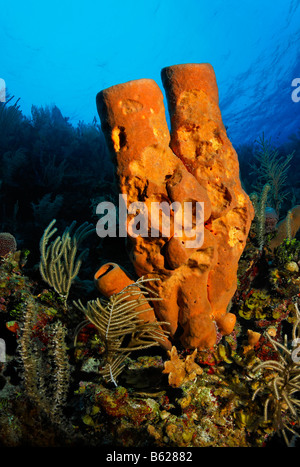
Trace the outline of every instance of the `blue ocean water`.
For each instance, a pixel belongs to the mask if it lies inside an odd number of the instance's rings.
[[[41,106],[57,104],[63,115],[75,124],[80,120],[90,123],[96,115],[95,96],[101,89],[133,79],[152,78],[161,86],[160,71],[163,67],[176,64],[210,62],[214,67],[219,87],[220,105],[228,133],[234,145],[252,142],[263,132],[280,144],[299,129],[300,104],[292,100],[292,81],[300,76],[299,54],[300,30],[300,0],[210,0],[191,0],[184,2],[180,0],[120,1],[57,1],[45,2],[16,0],[11,2],[1,2],[0,29],[1,59],[0,76],[5,82],[9,93],[19,98],[22,111],[30,116],[32,104]]]

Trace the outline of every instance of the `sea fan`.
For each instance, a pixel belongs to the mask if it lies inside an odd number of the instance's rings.
[[[278,215],[282,204],[289,195],[288,184],[288,172],[290,168],[290,163],[294,155],[294,152],[286,156],[280,156],[278,150],[272,146],[271,140],[266,140],[263,133],[256,142],[257,146],[254,156],[254,160],[252,164],[250,164],[252,171],[251,173],[256,176],[256,186],[254,186],[254,191],[260,195],[266,184],[270,185],[269,200],[272,206],[276,211]]]
[[[58,228],[52,228],[57,219],[53,219],[45,230],[40,242],[40,250],[41,256],[39,268],[43,280],[49,284],[62,298],[65,304],[68,297],[71,285],[78,273],[81,266],[83,257],[88,251],[88,249],[83,250],[77,258],[78,248],[83,240],[94,231],[93,225],[86,222],[77,228],[72,237],[71,234],[77,221],[73,221],[71,225],[65,229],[62,237],[59,236],[48,245],[50,239],[56,232]]]
[[[168,323],[160,322],[156,321],[152,322],[146,322],[140,318],[140,314],[150,309],[149,301],[160,300],[160,298],[150,289],[145,284],[150,281],[157,280],[156,278],[146,279],[142,277],[134,283],[126,287],[118,293],[113,295],[107,300],[96,299],[88,302],[86,308],[80,301],[74,302],[75,306],[81,310],[89,321],[95,326],[101,339],[105,345],[105,364],[101,373],[107,381],[112,381],[117,387],[116,378],[121,373],[124,367],[124,362],[132,351],[159,345],[159,340],[163,341],[169,332],[163,330],[160,326]],[[86,321],[80,327],[81,330],[86,324]]]

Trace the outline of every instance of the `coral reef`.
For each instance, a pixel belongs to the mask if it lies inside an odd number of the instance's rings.
[[[14,236],[11,234],[7,232],[1,232],[0,235],[0,256],[4,256],[8,254],[17,250],[17,244]]]
[[[88,249],[83,250],[75,261],[75,259],[80,243],[89,235],[94,231],[93,226],[88,224],[87,222],[78,227],[74,234],[71,236],[72,231],[76,223],[75,220],[64,232],[62,237],[58,237],[48,245],[49,240],[56,232],[58,228],[52,228],[57,219],[53,219],[45,230],[40,242],[40,250],[41,254],[40,267],[40,272],[43,279],[58,292],[63,300],[67,300],[72,282],[77,276],[82,263],[82,259],[86,254]]]
[[[172,339],[179,331],[181,343],[188,348],[210,348],[216,343],[217,335],[215,323],[223,334],[230,334],[235,325],[235,315],[226,312],[228,305],[236,289],[236,277],[238,262],[244,248],[254,211],[250,201],[240,184],[238,158],[227,137],[218,105],[218,91],[212,66],[205,64],[199,65],[193,64],[170,67],[163,70],[162,77],[168,100],[172,126],[171,136],[168,131],[162,93],[154,81],[144,79],[117,85],[102,91],[97,96],[97,106],[107,143],[116,163],[116,171],[121,193],[127,196],[128,203],[144,203],[151,214],[153,207],[158,210],[151,220],[139,213],[139,220],[152,235],[131,236],[132,215],[125,226],[130,237],[130,256],[138,276],[152,277],[159,276],[161,280],[154,288],[163,301],[159,305],[154,304],[157,319],[169,323],[168,329]],[[203,242],[195,244],[195,231],[192,243],[186,231],[180,236],[176,236],[175,215],[172,219],[170,232],[163,234],[167,222],[163,212],[160,221],[158,205],[171,209],[174,202],[184,203],[190,201],[197,212],[197,203],[203,202],[203,219],[204,224]],[[200,225],[195,211],[191,222]]]
[[[82,310],[67,302],[68,312],[58,295],[33,283],[23,273],[21,257],[17,253],[6,256],[0,265],[1,319],[9,336],[8,347],[15,341],[20,351],[24,377],[15,378],[13,371],[17,356],[9,349],[11,355],[0,370],[0,382],[4,387],[1,392],[0,439],[3,445],[19,445],[25,442],[35,446],[92,445],[173,447],[228,446],[263,446],[278,429],[272,418],[271,404],[266,421],[263,408],[266,400],[265,390],[257,391],[260,377],[258,364],[276,359],[276,351],[263,332],[268,331],[277,342],[281,342],[280,324],[293,316],[293,306],[281,308],[276,315],[260,316],[248,319],[246,328],[238,328],[230,336],[226,336],[211,350],[187,352],[173,347],[169,354],[170,360],[164,355],[157,355],[154,346],[151,355],[141,348],[135,357],[133,352],[126,354],[123,370],[118,379],[118,386],[113,388],[99,369],[106,362],[105,320],[95,321],[96,315],[90,314],[90,321],[82,323]],[[282,404],[284,423],[289,424],[289,409]],[[130,350],[130,333],[121,332]],[[125,296],[126,289],[110,297]],[[73,345],[72,339],[77,326],[77,339]],[[294,431],[298,428],[291,418],[291,426]],[[142,302],[133,303],[135,310]],[[103,324],[105,333],[98,330]],[[239,303],[234,299],[233,308]],[[139,289],[136,296],[142,295]]]
[[[285,345],[283,345],[272,338],[270,332],[266,334],[269,340],[276,351],[279,358],[275,360],[268,360],[257,365],[252,370],[254,374],[262,373],[260,379],[260,383],[253,396],[254,400],[259,392],[266,392],[266,399],[264,403],[264,413],[265,421],[270,420],[270,410],[273,414],[273,424],[276,429],[281,431],[287,444],[290,444],[286,431],[298,436],[292,426],[299,425],[300,421],[300,403],[298,399],[295,395],[300,392],[299,380],[300,374],[300,360],[299,355],[300,345],[299,333],[300,315],[297,303],[295,304],[296,316],[292,331],[292,340],[293,350],[289,349],[285,338]],[[287,410],[291,413],[289,417],[283,417]]]
[[[107,263],[102,265],[95,275],[94,280],[97,288],[102,295],[108,298],[115,294],[122,292],[124,289],[129,291],[129,286],[136,284],[120,266],[114,263]],[[157,320],[153,308],[149,305],[148,301],[145,301],[146,306],[138,306],[137,309],[139,313],[139,319],[140,319],[146,322],[156,322]],[[140,292],[140,299],[145,300],[142,293],[137,287],[136,292]],[[167,348],[170,348],[170,343],[166,340],[164,344]],[[151,279],[148,283],[151,287]],[[131,296],[130,296],[126,299],[130,300]],[[144,284],[142,280],[140,284]],[[156,299],[152,297],[152,301]]]
[[[151,294],[151,290],[146,286],[152,279],[145,279],[141,278],[136,282],[128,285],[123,288],[117,293],[112,294],[107,302],[102,302],[98,299],[94,301],[89,301],[86,308],[82,304],[80,300],[76,305],[86,316],[89,321],[95,326],[106,349],[105,363],[102,373],[108,381],[112,381],[117,386],[116,380],[122,369],[122,364],[132,351],[144,349],[161,344],[163,346],[167,345],[166,333],[161,329],[160,324],[157,320],[145,320],[145,314],[152,313],[152,309],[148,307],[149,300],[153,301],[157,298]],[[124,339],[129,338],[127,345],[123,345]]]
[[[290,168],[290,164],[294,154],[293,152],[286,156],[280,156],[278,149],[273,146],[272,142],[265,139],[265,135],[263,134],[257,139],[252,164],[251,162],[252,174],[255,174],[256,182],[254,188],[256,193],[261,194],[266,184],[270,186],[270,191],[269,196],[271,207],[275,209],[278,216],[279,214],[283,203],[289,194],[287,187],[288,176],[288,172]]]
[[[114,447],[168,451],[204,447],[258,447],[299,446],[299,346],[300,246],[298,226],[300,133],[280,148],[272,148],[266,139],[238,150],[239,166],[220,120],[214,75],[210,66],[187,65],[167,68],[163,73],[172,121],[171,136],[167,130],[161,92],[152,80],[144,80],[116,86],[114,107],[109,107],[111,89],[106,100],[112,132],[106,136],[115,160],[118,183],[123,172],[127,178],[120,184],[129,201],[140,200],[148,204],[154,200],[169,203],[174,200],[204,201],[205,243],[200,249],[186,249],[187,236],[174,237],[173,225],[167,238],[158,231],[166,226],[165,210],[161,209],[161,224],[155,224],[149,240],[132,238],[128,243],[131,261],[127,255],[125,238],[88,236],[86,243],[90,250],[80,257],[77,241],[87,226],[97,223],[97,204],[104,200],[117,205],[119,195],[101,130],[96,121],[89,125],[80,122],[75,129],[57,108],[32,108],[32,119],[24,118],[17,102],[0,103],[1,212],[1,232],[9,232],[10,245],[0,257],[0,446],[98,447],[101,453]],[[214,345],[209,348],[185,348],[184,331],[190,344],[192,328],[188,329],[176,309],[184,309],[188,318],[202,306],[208,311],[209,324],[215,319],[210,300],[210,277],[217,277],[218,261],[222,275],[215,299],[228,303],[225,316],[238,317],[228,335],[223,325],[215,329]],[[235,257],[236,272],[225,265],[221,244],[229,255],[228,237],[233,242],[235,233],[227,229],[239,219],[235,216],[240,193],[247,204],[237,176],[238,167],[255,209],[255,218],[246,241],[246,226],[251,217],[251,204],[242,232],[240,258]],[[157,313],[161,309],[162,315],[175,306],[172,324],[175,334],[170,338]],[[143,213],[132,210],[129,215],[131,231],[135,213],[143,227]],[[117,96],[129,89],[133,93],[130,99],[117,100]],[[54,216],[62,236],[54,237]],[[199,66],[203,73],[201,88],[197,84]],[[82,230],[70,230],[75,218]],[[231,294],[229,285],[236,281],[236,292]],[[196,304],[191,303],[195,286],[197,290]],[[177,280],[180,270],[180,287],[171,287]],[[116,226],[122,229],[122,218],[117,217]],[[183,281],[189,286],[181,290]]]

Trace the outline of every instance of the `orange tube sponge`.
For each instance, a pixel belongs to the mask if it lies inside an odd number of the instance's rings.
[[[162,79],[166,91],[171,119],[171,139],[170,146],[175,154],[180,158],[202,187],[206,189],[211,205],[212,212],[209,229],[216,239],[218,256],[218,261],[209,273],[208,284],[208,295],[212,308],[212,313],[218,325],[225,334],[230,333],[233,328],[235,321],[234,316],[225,316],[226,308],[236,289],[236,282],[238,261],[244,249],[254,212],[250,199],[241,187],[238,158],[227,136],[218,103],[218,90],[214,70],[210,64],[187,64],[168,67],[162,70]]]
[[[162,75],[171,114],[172,130],[170,135],[165,117],[165,110],[162,93],[154,81],[145,79],[127,82],[101,91],[97,96],[97,107],[106,139],[116,165],[116,172],[121,193],[127,195],[128,203],[144,202],[149,211],[155,203],[166,203],[171,207],[175,201],[183,206],[188,200],[193,206],[204,202],[203,217],[204,221],[203,244],[190,247],[185,230],[181,235],[175,235],[175,222],[172,216],[169,235],[164,235],[164,219],[146,219],[149,236],[129,236],[129,254],[138,276],[153,277],[159,276],[161,280],[153,288],[163,300],[152,305],[159,320],[169,322],[170,337],[181,335],[181,343],[188,348],[210,348],[216,343],[217,329],[224,334],[232,332],[235,322],[235,315],[227,312],[227,307],[235,291],[238,260],[244,248],[254,213],[252,204],[240,185],[237,156],[226,135],[218,105],[218,92],[212,66],[206,65],[180,65],[164,69]],[[132,216],[128,216],[127,229],[129,234]],[[193,210],[192,225],[196,223],[196,215]],[[152,235],[154,226],[157,235]]]

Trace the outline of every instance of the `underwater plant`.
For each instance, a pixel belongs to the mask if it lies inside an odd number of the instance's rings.
[[[116,378],[122,372],[125,359],[134,351],[148,348],[159,345],[158,341],[163,339],[168,333],[160,328],[160,324],[168,324],[156,321],[154,322],[146,322],[139,318],[140,314],[146,311],[145,306],[149,308],[148,301],[161,300],[144,283],[158,279],[145,279],[142,277],[132,284],[124,288],[121,292],[114,294],[107,300],[102,300],[98,299],[89,301],[85,307],[80,300],[73,304],[84,313],[86,317],[96,328],[102,341],[105,345],[105,364],[101,372],[105,379],[112,382],[117,386]],[[80,330],[86,325],[86,321],[80,326]]]
[[[265,242],[265,235],[266,231],[265,227],[266,215],[266,209],[267,205],[268,195],[271,189],[271,185],[267,183],[262,189],[260,197],[255,193],[249,196],[253,204],[255,212],[254,224],[257,235],[257,238],[259,249],[262,250]]]
[[[263,132],[256,142],[257,146],[253,156],[255,161],[251,164],[252,172],[256,178],[256,184],[254,188],[254,191],[261,194],[266,184],[270,184],[269,200],[272,206],[276,211],[279,214],[283,201],[287,198],[289,192],[286,187],[286,184],[288,176],[288,171],[290,167],[290,162],[294,156],[294,152],[286,156],[279,156],[278,150],[272,146],[271,140],[266,140]]]
[[[34,222],[37,226],[45,224],[46,222],[49,223],[51,219],[55,217],[61,208],[63,204],[63,195],[57,195],[53,197],[51,193],[47,193],[40,199],[39,199],[37,203],[31,203],[33,214]]]
[[[59,321],[49,324],[47,330],[47,342],[49,339],[50,346],[43,346],[40,340],[34,337],[38,316],[38,310],[35,301],[30,297],[27,302],[25,309],[24,316],[19,343],[19,351],[22,360],[24,372],[24,383],[27,394],[32,401],[55,422],[61,421],[63,418],[61,410],[66,401],[69,384],[69,378],[70,369],[65,341],[66,334],[66,330],[63,324]],[[54,374],[54,380],[50,375]],[[51,372],[48,368],[52,368]]]
[[[300,360],[297,355],[300,349],[300,313],[297,303],[295,303],[296,319],[292,331],[292,335],[294,350],[289,350],[286,335],[284,345],[273,339],[267,331],[266,336],[272,345],[278,356],[278,360],[267,360],[253,367],[252,371],[255,375],[259,375],[260,384],[253,394],[252,401],[261,392],[264,396],[264,418],[266,422],[271,420],[274,429],[281,432],[288,446],[290,443],[286,431],[290,432],[296,436],[300,435],[290,426],[297,426],[299,429],[300,419],[300,400],[296,394],[300,392]]]
[[[25,148],[17,148],[19,149],[6,151],[3,155],[2,160],[2,176],[5,184],[11,187],[18,187],[19,180],[26,169],[28,165],[28,158]]]
[[[55,154],[42,153],[36,162],[34,169],[36,180],[37,186],[43,187],[49,190],[54,191],[60,189],[64,178],[66,175],[67,163],[66,158],[59,162],[57,159]]]
[[[11,103],[15,96],[10,96],[5,102],[0,102],[0,133],[1,137],[0,146],[0,151],[1,151],[9,147],[13,141],[14,132],[17,132],[23,120],[23,116],[20,110],[19,102],[20,98],[16,100],[14,104]]]
[[[92,225],[86,222],[77,228],[71,238],[71,233],[76,223],[76,220],[66,229],[61,237],[59,236],[48,246],[49,240],[57,230],[57,228],[51,229],[57,220],[54,218],[45,230],[40,242],[40,250],[41,254],[40,267],[40,272],[42,277],[63,299],[66,304],[72,282],[78,273],[82,263],[83,256],[87,253],[88,249],[82,251],[76,260],[75,260],[79,245],[88,235],[92,233],[94,229]]]

